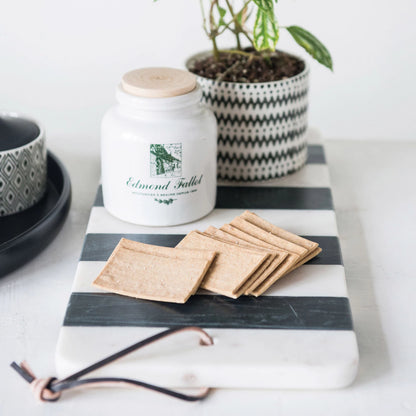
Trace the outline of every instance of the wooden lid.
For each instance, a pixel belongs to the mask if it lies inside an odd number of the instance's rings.
[[[133,70],[125,74],[122,78],[121,84],[124,91],[137,96],[153,98],[172,97],[185,94],[196,88],[196,76],[188,71],[170,68],[158,67],[156,68],[146,68]]]

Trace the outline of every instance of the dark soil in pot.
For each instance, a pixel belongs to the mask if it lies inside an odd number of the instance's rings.
[[[199,76],[220,81],[244,83],[250,83],[269,82],[283,80],[294,76],[300,73],[304,70],[305,66],[304,62],[292,55],[281,51],[277,51],[271,54],[265,59],[257,53],[250,50],[246,50],[243,52],[248,54],[240,54],[236,51],[230,52],[221,52],[218,61],[211,55],[195,61],[189,70]]]

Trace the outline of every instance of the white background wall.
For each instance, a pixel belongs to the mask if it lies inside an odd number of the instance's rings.
[[[164,65],[181,67],[189,54],[211,47],[202,31],[198,0],[159,0],[156,4],[149,0],[0,0],[0,108],[24,112],[32,115],[45,124],[49,138],[70,141],[73,136],[84,136],[86,148],[94,149],[98,147],[100,118],[104,112],[114,101],[114,88],[123,73],[135,67]],[[280,0],[276,8],[282,25],[298,24],[310,30],[326,44],[333,56],[336,71],[332,73],[311,60],[312,71],[310,125],[319,128],[326,138],[416,140],[415,102],[416,26],[414,22],[416,11],[416,0],[354,0],[350,1],[320,0]],[[281,34],[280,48],[305,55],[286,32]]]

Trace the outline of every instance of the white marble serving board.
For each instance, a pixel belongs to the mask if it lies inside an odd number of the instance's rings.
[[[191,333],[180,334],[143,349],[93,374],[133,378],[168,387],[267,388],[339,388],[350,384],[355,377],[358,365],[358,350],[351,316],[328,173],[323,147],[318,143],[310,143],[308,163],[304,169],[287,177],[267,182],[242,184],[224,184],[219,187],[217,207],[210,215],[194,223],[166,228],[145,227],[125,223],[109,215],[103,207],[100,187],[90,217],[84,246],[78,266],[66,315],[57,346],[56,361],[58,376],[63,377],[142,339],[170,327],[189,325],[202,326],[214,339],[214,347],[199,347],[197,336]],[[321,255],[275,284],[265,295],[259,298],[245,297],[235,300],[203,292],[193,297],[184,305],[178,305],[138,300],[107,293],[94,288],[91,284],[103,266],[110,253],[122,236],[136,240],[154,244],[173,246],[189,231],[195,229],[203,230],[209,225],[219,226],[229,221],[247,208],[281,227],[319,242],[323,249]]]

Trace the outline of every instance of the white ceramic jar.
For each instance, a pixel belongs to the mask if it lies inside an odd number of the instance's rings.
[[[125,221],[137,224],[152,226],[170,226],[194,221],[208,214],[215,207],[216,191],[216,174],[217,128],[215,117],[211,111],[200,103],[202,93],[194,75],[186,71],[167,68],[146,68],[132,71],[124,75],[116,93],[118,104],[108,110],[102,121],[101,140],[102,181],[104,206],[113,215]]]

